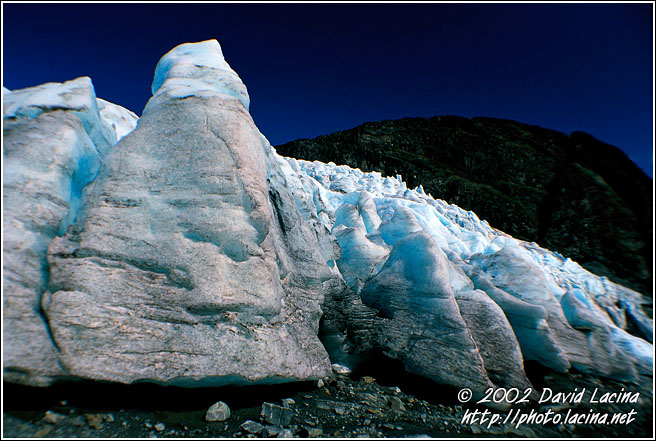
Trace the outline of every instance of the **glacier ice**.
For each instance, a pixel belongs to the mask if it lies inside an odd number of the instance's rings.
[[[361,285],[372,275],[377,265],[383,264],[389,253],[388,247],[381,246],[368,239],[362,231],[355,228],[350,228],[344,227],[337,231],[333,230],[333,232],[341,249],[341,255],[337,262],[345,281],[349,287],[358,290]]]
[[[125,136],[135,129],[139,117],[134,113],[120,106],[99,98],[98,97],[97,102],[100,116],[104,123],[114,131],[116,142],[120,141]]]
[[[572,368],[588,373],[630,381],[653,372],[652,319],[645,314],[642,295],[590,273],[568,258],[506,235],[472,213],[426,194],[423,188],[409,189],[401,177],[279,156],[256,127],[248,111],[248,90],[224,59],[218,42],[212,40],[179,45],[161,58],[155,70],[151,97],[141,117],[96,97],[90,78],[13,91],[3,88],[4,153],[3,235],[4,269],[4,303],[3,342],[5,379],[40,386],[64,376],[124,382],[150,381],[185,386],[288,381],[319,378],[329,373],[331,363],[353,364],[359,355],[376,348],[402,361],[409,371],[458,387],[470,387],[478,397],[488,386],[529,387],[522,362],[532,359],[562,373]]]
[[[154,97],[161,93],[167,93],[170,97],[183,98],[191,96],[206,97],[215,96],[217,92],[235,97],[248,109],[250,103],[248,93],[245,86],[239,77],[224,59],[221,47],[216,40],[208,40],[203,42],[182,44],[173,49],[160,59],[156,67],[155,75],[151,89]]]
[[[90,78],[86,77],[81,77],[76,79],[62,83],[48,83],[33,87],[17,90],[3,96],[3,120],[10,119],[14,120],[35,118],[44,113],[50,113],[59,110],[65,110],[76,115],[80,120],[91,141],[99,148],[98,152],[101,158],[105,155],[108,149],[116,143],[116,136],[103,120],[100,115],[94,88]]]
[[[65,371],[74,376],[127,383],[145,381],[184,386],[197,386],[257,382],[263,383],[322,378],[330,372],[330,360],[317,335],[324,291],[339,280],[338,273],[327,265],[317,235],[296,209],[278,161],[246,110],[246,88],[227,66],[216,41],[180,45],[161,58],[155,73],[152,95],[135,129],[105,156],[99,176],[89,187],[79,221],[63,236],[55,238],[49,246],[48,259],[52,273],[42,305],[60,351],[58,359]]]
[[[555,370],[566,371],[573,366],[582,371],[627,380],[634,380],[637,375],[651,372],[653,363],[652,346],[642,338],[650,340],[654,323],[642,310],[646,302],[640,294],[590,273],[571,260],[531,243],[523,242],[492,228],[473,213],[427,195],[420,188],[412,190],[397,178],[384,177],[378,172],[365,172],[347,167],[280,157],[294,165],[283,170],[294,175],[288,181],[298,186],[295,193],[310,192],[316,202],[314,209],[326,212],[321,221],[337,236],[343,257],[336,262],[348,285],[363,295],[362,300],[387,316],[402,308],[395,304],[397,297],[405,297],[405,288],[397,288],[397,292],[389,294],[391,287],[410,283],[417,289],[420,273],[427,270],[421,266],[421,247],[416,246],[408,257],[410,273],[396,275],[387,287],[380,287],[380,274],[394,254],[394,244],[422,232],[448,257],[449,271],[444,270],[441,278],[461,280],[451,287],[456,300],[475,287],[479,300],[482,292],[502,309],[511,325],[525,359],[536,360]],[[627,314],[638,324],[643,338],[629,334],[626,330]],[[416,313],[433,307],[435,300],[414,301]],[[365,211],[359,199],[362,193],[375,205]],[[392,353],[399,353],[392,343],[382,343]],[[372,211],[378,215],[379,224],[369,221]],[[481,353],[485,351],[486,342],[480,342]],[[417,366],[412,360],[407,366]]]
[[[46,258],[46,251],[53,238],[64,234],[76,220],[83,197],[83,190],[98,174],[102,159],[112,147],[116,139],[100,115],[92,83],[89,78],[84,77],[64,83],[53,83],[12,91],[3,88],[3,166],[4,170],[3,205],[3,303],[4,307],[3,344],[5,378],[35,384],[48,384],[54,377],[65,375],[57,361],[57,352],[49,334],[49,328],[42,313],[41,298],[49,280],[49,268]]]

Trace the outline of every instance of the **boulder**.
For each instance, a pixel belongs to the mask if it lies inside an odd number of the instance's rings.
[[[293,411],[290,407],[286,406],[280,406],[270,403],[265,402],[262,406],[260,416],[262,420],[266,422],[275,426],[284,427],[290,424],[293,415]]]
[[[219,401],[210,407],[206,413],[205,420],[211,422],[219,422],[226,421],[230,416],[231,412],[229,407],[225,402]]]

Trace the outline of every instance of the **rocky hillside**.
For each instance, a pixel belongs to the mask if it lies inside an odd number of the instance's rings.
[[[593,272],[650,295],[652,283],[652,181],[620,149],[599,141],[584,133],[575,132],[570,135],[509,120],[439,116],[427,119],[414,118],[368,123],[352,129],[310,139],[301,139],[276,147],[281,155],[346,165],[366,171],[378,171],[387,176],[401,175],[410,187],[422,185],[427,193],[474,212],[493,226],[521,239],[531,241],[571,258]]]

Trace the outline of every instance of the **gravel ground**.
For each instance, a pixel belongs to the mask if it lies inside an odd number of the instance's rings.
[[[82,383],[61,384],[47,389],[33,388],[4,384],[3,437],[20,438],[36,437],[133,438],[172,437],[176,438],[291,437],[311,438],[410,437],[450,438],[457,437],[560,437],[653,437],[653,391],[650,378],[639,385],[629,385],[578,374],[558,374],[532,366],[531,381],[540,394],[547,387],[555,392],[587,391],[580,403],[531,403],[527,405],[515,405],[503,412],[480,405],[459,403],[456,398],[458,391],[396,370],[369,369],[368,375],[361,371],[346,375],[336,375],[317,384],[309,382],[268,386],[184,389],[144,384],[128,386],[112,384]],[[579,415],[580,423],[511,424],[513,416],[532,412],[543,414]],[[597,399],[605,392],[640,392],[637,403],[590,403],[590,393],[596,389]],[[206,422],[206,410],[217,401],[224,401],[231,409],[231,416],[224,422]],[[281,412],[291,415],[290,422],[261,419],[262,404],[273,403],[272,409],[289,408]],[[501,421],[511,412],[506,424],[489,425],[473,418],[475,410],[500,415]],[[592,423],[583,420],[594,414],[608,414],[606,424]],[[631,422],[608,424],[615,413],[632,418]]]

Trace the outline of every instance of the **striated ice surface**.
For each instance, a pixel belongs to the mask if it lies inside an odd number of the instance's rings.
[[[301,218],[268,142],[259,132],[247,110],[245,86],[227,66],[216,41],[180,45],[162,57],[154,75],[153,93],[135,129],[107,154],[97,179],[90,185],[79,221],[62,236],[54,238],[47,251],[51,277],[42,304],[59,351],[57,361],[70,376],[126,383],[145,381],[181,386],[212,386],[224,384],[266,383],[323,378],[330,372],[330,358],[317,336],[324,292],[343,282],[327,264],[316,232]]]

